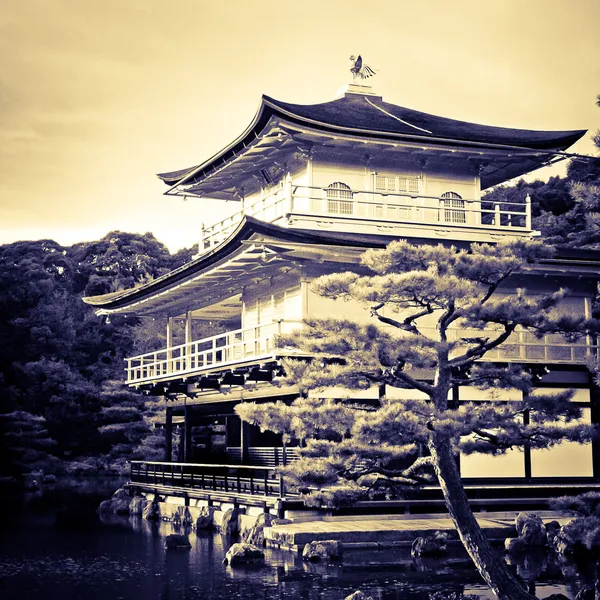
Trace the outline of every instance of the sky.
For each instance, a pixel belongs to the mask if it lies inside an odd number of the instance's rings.
[[[154,174],[199,164],[236,138],[252,120],[263,93],[287,102],[309,104],[328,101],[349,81],[349,55],[358,54],[378,71],[371,84],[385,101],[447,117],[498,126],[547,130],[600,129],[600,109],[594,105],[600,90],[600,0],[299,0],[84,0],[3,0],[0,15],[0,243],[49,238],[65,245],[99,239],[110,231],[151,232],[172,251],[197,243],[202,222],[210,225],[238,208],[229,202],[163,196],[167,188]],[[570,150],[588,155],[595,151],[588,135]],[[544,179],[561,171],[540,171],[535,176]]]

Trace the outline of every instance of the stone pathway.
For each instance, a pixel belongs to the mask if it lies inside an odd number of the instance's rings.
[[[410,545],[416,537],[430,535],[436,531],[448,532],[450,539],[459,539],[451,519],[445,515],[418,515],[402,516],[393,515],[372,517],[332,517],[315,520],[284,524],[265,529],[265,540],[268,546],[296,550],[300,549],[308,542],[322,540],[339,540],[346,546],[372,548]],[[507,537],[514,537],[516,533],[514,525],[517,513],[482,513],[477,515],[478,521],[491,540],[503,540]],[[563,517],[549,511],[536,511],[545,522],[555,519],[562,524],[568,520]]]

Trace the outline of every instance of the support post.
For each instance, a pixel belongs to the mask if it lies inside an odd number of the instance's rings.
[[[166,408],[165,434],[165,462],[171,462],[172,460],[172,408]]]
[[[498,203],[494,203],[494,224],[497,228],[501,225],[500,210],[500,206]]]
[[[292,178],[291,173],[288,172],[286,176],[285,183],[285,211],[288,216],[292,213],[293,209],[293,193]]]
[[[186,314],[185,331],[185,339],[186,369],[189,370],[192,368],[192,349],[191,345],[192,341],[192,311],[187,310]]]
[[[590,389],[591,411],[591,423],[594,424],[600,423],[600,390],[596,384],[595,386],[590,373]],[[600,440],[595,439],[591,441],[592,447],[592,465],[594,478],[600,478]]]
[[[167,322],[166,340],[167,346],[167,373],[171,373],[173,370],[173,356],[172,352],[173,342],[173,331],[174,321],[173,317],[168,317]]]
[[[192,453],[192,422],[191,411],[188,406],[186,401],[184,412],[184,451],[183,462],[190,462]]]
[[[249,425],[246,421],[241,421],[240,436],[240,456],[241,464],[248,464],[249,444]]]
[[[531,198],[529,194],[527,194],[525,200],[525,206],[526,216],[525,214],[526,222],[526,229],[531,230],[532,228],[532,213]]]

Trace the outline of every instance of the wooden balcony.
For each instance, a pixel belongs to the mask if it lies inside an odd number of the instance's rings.
[[[231,331],[225,333],[132,357],[126,359],[127,383],[132,384],[165,381],[193,375],[199,375],[229,367],[240,366],[246,362],[266,361],[274,359],[274,336],[278,332],[279,322]]]
[[[198,256],[224,241],[235,229],[246,214],[269,223],[298,228],[318,226],[333,231],[356,231],[358,227],[362,233],[379,233],[387,235],[406,235],[424,237],[443,237],[476,241],[491,241],[508,236],[532,236],[531,204],[528,196],[524,198],[522,204],[503,202],[486,202],[479,199],[465,199],[458,197],[429,196],[413,192],[377,192],[361,190],[334,190],[319,187],[294,185],[288,181],[278,189],[230,216],[210,226],[203,225]]]
[[[259,466],[205,464],[188,463],[131,461],[130,485],[146,486],[151,488],[164,487],[207,493],[213,496],[250,496],[280,498],[284,498],[286,494],[284,480],[275,467]]]
[[[275,336],[280,332],[282,321],[269,324],[231,331],[188,343],[132,357],[126,359],[127,383],[133,385],[172,381],[176,379],[205,375],[250,364],[263,363],[275,360],[282,355],[295,356],[293,352],[283,352],[275,348]],[[500,361],[545,364],[586,364],[599,355],[596,341],[588,338],[572,343],[566,342],[562,336],[554,334],[538,339],[530,332],[520,331],[514,333],[509,340],[497,349],[487,353],[482,361]],[[461,336],[482,335],[481,331],[457,330],[450,331],[449,340],[456,339]],[[427,328],[422,328],[423,333],[427,334]]]

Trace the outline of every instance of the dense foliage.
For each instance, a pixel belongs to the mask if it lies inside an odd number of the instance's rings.
[[[594,427],[577,421],[582,414],[569,393],[551,394],[535,390],[539,374],[524,365],[478,362],[520,329],[537,337],[562,332],[570,342],[598,332],[600,323],[580,315],[563,315],[557,308],[569,292],[564,288],[548,294],[504,287],[515,276],[554,254],[552,247],[536,241],[472,245],[468,251],[441,245],[418,245],[396,240],[382,250],[367,250],[361,261],[366,274],[350,272],[321,276],[312,287],[323,297],[358,302],[369,306],[374,324],[366,326],[335,319],[309,322],[303,332],[280,337],[277,345],[310,353],[317,358],[311,362],[297,361],[288,374],[292,382],[316,393],[295,401],[292,405],[243,403],[235,408],[243,419],[300,441],[300,459],[283,469],[309,504],[331,506],[371,496],[387,498],[405,494],[405,490],[430,482],[439,484],[460,537],[483,577],[501,599],[530,598],[516,583],[493,552],[472,513],[455,462],[459,454],[483,453],[497,455],[518,447],[547,448],[564,440],[586,442],[594,436]],[[321,401],[318,390],[333,387],[358,388],[385,383],[404,392],[369,403],[344,399]],[[454,402],[452,391],[460,386],[489,390],[516,389],[524,394],[519,402]]]
[[[506,208],[522,211],[526,195],[530,195],[532,203],[533,225],[549,243],[566,247],[600,249],[600,157],[575,157],[569,162],[566,177],[552,177],[546,182],[538,180],[529,183],[522,179],[513,185],[498,186],[483,196],[484,208],[492,208],[494,202],[507,202]],[[600,132],[596,132],[592,139],[597,150],[600,151]],[[597,105],[600,106],[600,96]]]
[[[173,255],[149,233],[144,235],[112,232],[99,241],[64,247],[50,240],[15,242],[0,247],[0,365],[0,391],[1,475],[12,476],[33,469],[55,470],[67,459],[91,468],[121,461],[133,455],[157,456],[157,439],[150,425],[156,410],[146,398],[122,385],[124,357],[156,344],[157,330],[154,323],[121,317],[102,319],[96,316],[92,308],[82,302],[81,297],[115,291],[141,284],[186,262],[191,258],[191,249]]]

